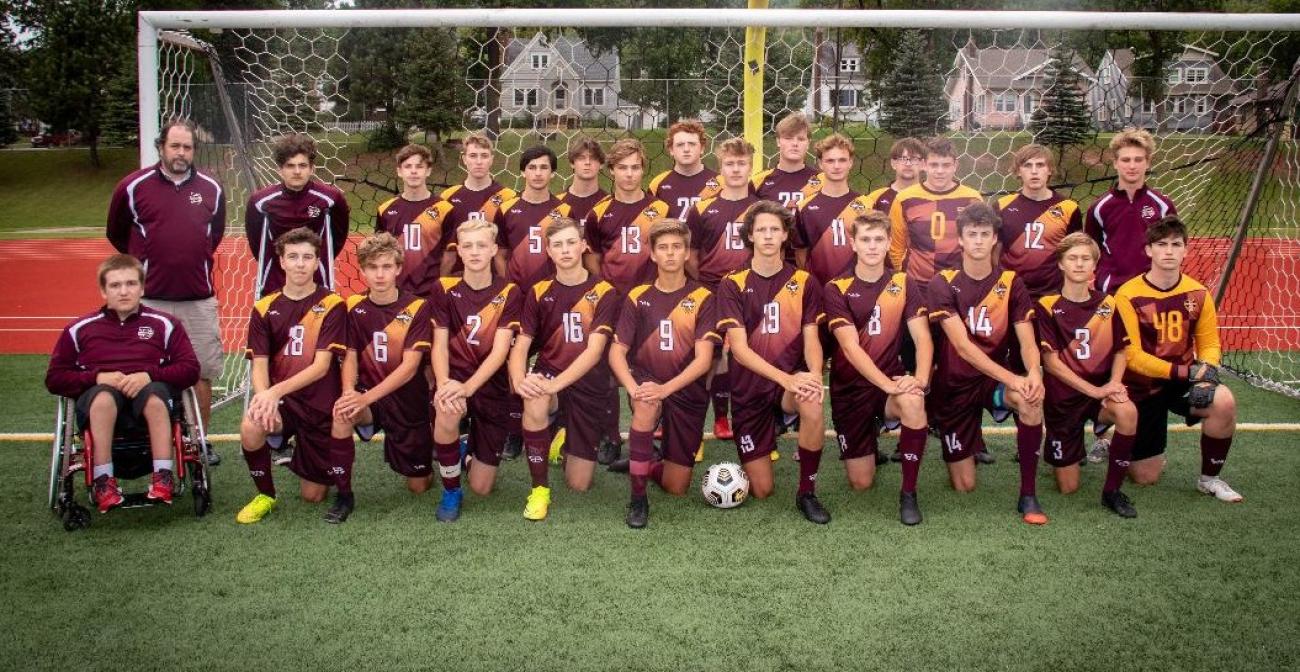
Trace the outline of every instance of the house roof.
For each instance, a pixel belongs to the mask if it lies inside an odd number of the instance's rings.
[[[1218,54],[1210,50],[1187,44],[1182,53],[1171,61],[1169,67],[1207,67],[1209,71],[1206,83],[1188,84],[1183,77],[1180,83],[1167,86],[1166,96],[1206,95],[1224,95],[1236,93],[1238,88],[1235,82],[1224,73],[1217,61]],[[1126,79],[1133,79],[1133,65],[1137,58],[1131,48],[1114,49],[1109,52],[1117,67]]]
[[[535,43],[543,44],[555,50],[572,68],[578,76],[588,80],[608,80],[617,78],[620,65],[617,50],[602,52],[598,55],[592,53],[586,46],[584,41],[565,35],[549,38],[541,32],[529,39],[513,38],[507,43],[506,60],[507,66],[515,62],[523,52]]]
[[[1031,89],[1041,84],[1037,80],[1045,76],[1045,68],[1051,57],[1051,50],[1028,48],[1003,48],[999,47],[977,48],[969,45],[958,52],[957,59],[958,69],[967,68],[982,89],[996,91],[1014,89]],[[1093,80],[1093,70],[1075,53],[1072,60],[1075,68],[1085,80]]]

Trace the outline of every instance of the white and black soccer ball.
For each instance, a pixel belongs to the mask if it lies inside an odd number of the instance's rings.
[[[745,501],[749,492],[749,480],[740,465],[728,462],[711,465],[704,474],[701,484],[701,491],[705,500],[714,507],[725,509],[737,507]]]

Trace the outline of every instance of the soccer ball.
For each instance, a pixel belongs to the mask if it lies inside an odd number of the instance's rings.
[[[746,500],[749,490],[749,480],[740,466],[734,463],[725,462],[712,465],[704,474],[701,484],[701,491],[706,501],[714,507],[725,509],[737,507]]]

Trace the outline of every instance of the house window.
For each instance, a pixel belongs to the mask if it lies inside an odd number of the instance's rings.
[[[534,53],[530,55],[531,67],[535,70],[545,70],[549,65],[549,54],[543,53]]]
[[[995,96],[994,101],[994,111],[1001,113],[1011,113],[1016,111],[1017,96],[1013,93],[1000,93]]]
[[[1188,84],[1200,84],[1208,81],[1209,69],[1205,67],[1188,67],[1185,73],[1185,82]]]
[[[538,104],[538,94],[537,89],[513,89],[513,99],[515,107],[536,107]]]
[[[842,89],[838,91],[837,103],[837,107],[844,108],[854,108],[858,107],[859,93],[856,89]]]
[[[1038,109],[1040,101],[1039,94],[1031,92],[1024,95],[1024,111],[1026,115],[1031,115]]]
[[[1099,74],[1099,83],[1102,85],[1109,85],[1111,82],[1111,72],[1108,68],[1106,69],[1102,69]]]
[[[1154,100],[1144,99],[1141,104],[1141,109],[1144,114],[1152,114],[1152,115],[1156,113],[1156,104]]]
[[[605,105],[605,88],[595,88],[587,87],[583,89],[583,105],[589,107],[599,107]]]
[[[1178,84],[1182,82],[1182,74],[1183,72],[1181,68],[1170,68],[1167,78],[1167,84],[1172,85]]]
[[[1174,114],[1185,114],[1186,110],[1186,97],[1180,97],[1175,99],[1174,98],[1173,109]]]
[[[1195,113],[1196,115],[1201,116],[1208,114],[1208,98],[1203,96],[1195,99],[1194,105]]]
[[[855,57],[847,57],[845,58],[841,58],[839,68],[840,72],[849,73],[856,73],[860,71],[860,59]]]
[[[986,95],[976,95],[975,100],[976,114],[986,114],[988,107],[988,101]]]
[[[566,108],[568,103],[567,98],[567,89],[563,87],[555,88],[553,95],[554,101],[554,106],[558,109]]]

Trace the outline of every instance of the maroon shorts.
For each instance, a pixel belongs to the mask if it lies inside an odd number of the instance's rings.
[[[486,465],[496,467],[500,464],[502,451],[508,436],[521,434],[522,402],[520,398],[514,395],[502,396],[496,393],[486,393],[487,387],[468,399],[467,408],[470,420],[468,449],[475,459]]]
[[[607,426],[606,413],[610,392],[608,387],[602,388],[575,383],[559,393],[555,422],[566,430],[563,455],[592,461],[596,460],[598,446]],[[608,375],[603,372],[599,374],[603,380]]]
[[[1080,463],[1085,458],[1084,443],[1084,427],[1088,420],[1096,421],[1102,409],[1101,401],[1082,394],[1072,394],[1062,398],[1046,399],[1044,405],[1044,417],[1046,444],[1043,456],[1046,463],[1054,467],[1065,467]]]
[[[421,425],[404,424],[397,421],[385,399],[371,406],[371,411],[376,431],[382,430],[384,434],[384,459],[393,471],[407,478],[422,478],[431,475],[434,462],[434,451],[431,426],[427,424]]]
[[[868,457],[877,453],[879,432],[884,422],[885,408],[889,397],[884,391],[873,385],[854,385],[841,388],[832,388],[830,396],[832,422],[840,452],[840,458],[844,460]]]
[[[695,455],[702,442],[705,420],[709,407],[709,396],[701,379],[686,388],[666,398],[661,405],[661,423],[663,430],[663,438],[661,444],[664,461],[691,468],[695,465]]]
[[[781,402],[784,392],[782,387],[773,383],[755,391],[751,390],[739,396],[733,388],[732,395],[732,425],[739,458],[742,464],[769,457],[775,449],[779,422],[784,414],[781,408]]]
[[[279,408],[282,422],[281,436],[285,438],[292,436],[296,442],[288,468],[305,481],[329,486],[335,482],[333,461],[337,457],[330,454],[330,432],[332,419],[330,414],[285,401]]]
[[[1004,395],[1005,389],[997,380],[983,376],[964,382],[944,382],[940,375],[927,399],[929,417],[940,433],[944,463],[957,462],[974,456],[985,449],[981,425],[984,410],[988,410],[996,422],[1002,423],[1013,414],[1005,405]]]

